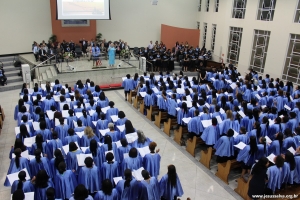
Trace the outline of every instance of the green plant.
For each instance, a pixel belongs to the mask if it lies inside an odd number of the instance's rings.
[[[57,36],[54,34],[52,34],[49,39],[52,43],[55,43],[57,40]]]
[[[96,40],[99,41],[100,41],[102,37],[102,33],[98,33],[96,36]]]

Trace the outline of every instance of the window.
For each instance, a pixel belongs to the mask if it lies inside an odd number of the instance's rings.
[[[232,18],[243,19],[244,19],[245,15],[246,9],[247,0],[234,0],[232,15]]]
[[[300,84],[300,79],[299,75],[300,71],[300,35],[292,34],[290,34],[290,38],[289,45],[288,49],[285,63],[282,75],[282,79],[293,82],[297,84]]]
[[[200,29],[200,22],[197,22],[197,29]]]
[[[216,31],[216,26],[218,25],[214,24],[212,26],[212,34],[211,47],[211,51],[214,52],[215,43]]]
[[[232,62],[232,64],[238,64],[240,48],[241,46],[242,36],[243,28],[237,27],[230,27],[230,32],[228,48],[227,61],[228,62]]]
[[[199,0],[199,3],[198,10],[200,13],[201,9],[202,0]]]
[[[206,12],[209,12],[209,6],[210,0],[206,0]]]
[[[300,0],[298,0],[298,3],[296,11],[295,16],[294,22],[296,23],[300,23]]]
[[[264,72],[264,68],[267,55],[268,45],[270,37],[271,32],[270,31],[260,30],[254,30],[254,37],[252,51],[251,59],[250,64],[251,68],[252,68],[259,73],[263,73]]]
[[[203,42],[202,46],[205,46],[206,42],[207,26],[207,23],[204,23],[204,27],[203,36]]]
[[[276,0],[260,0],[259,5],[258,11],[257,20],[269,21],[273,21],[273,19],[275,11]]]
[[[215,12],[218,12],[219,8],[219,0],[215,0]]]

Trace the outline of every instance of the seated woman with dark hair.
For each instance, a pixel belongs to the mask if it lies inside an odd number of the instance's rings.
[[[268,179],[267,188],[268,192],[265,194],[273,194],[275,191],[276,190],[281,188],[282,184],[282,182],[281,175],[286,173],[287,168],[285,167],[284,166],[284,159],[281,155],[277,155],[274,159],[274,163],[276,164],[268,168],[267,173]]]

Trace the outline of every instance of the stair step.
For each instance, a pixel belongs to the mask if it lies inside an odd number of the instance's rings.
[[[4,69],[5,73],[11,71],[20,71],[21,69],[21,67],[16,67],[9,65],[11,66],[6,66],[2,68]]]
[[[7,85],[3,86],[0,85],[0,92],[3,92],[13,90],[17,90],[15,89],[21,90],[21,89],[23,82],[24,81],[20,81],[18,82],[8,83]]]
[[[6,77],[18,76],[19,71],[15,71],[17,70],[13,71],[10,71],[6,72],[5,70],[5,73],[4,73]]]
[[[54,66],[50,66],[50,69],[52,73],[52,76],[55,77],[57,76],[57,72]]]
[[[12,76],[7,78],[7,83],[11,83],[16,82],[23,81],[23,78],[20,76]]]
[[[42,75],[42,80],[45,80],[45,82],[48,78],[46,72],[43,72]]]
[[[52,78],[53,77],[52,73],[50,69],[47,69],[46,72],[48,78]]]
[[[14,58],[14,56],[7,56],[3,57],[0,57],[0,61],[3,62],[8,61],[13,62]]]

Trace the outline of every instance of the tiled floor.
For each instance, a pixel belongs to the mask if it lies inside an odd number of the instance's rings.
[[[194,158],[187,154],[185,150],[175,143],[169,138],[151,122],[142,115],[127,102],[124,101],[123,92],[122,90],[116,90],[114,91],[104,92],[110,100],[115,102],[116,107],[124,111],[126,115],[132,122],[135,128],[143,130],[146,136],[155,141],[160,149],[160,154],[162,158],[160,174],[163,175],[167,172],[167,165],[172,164],[176,165],[177,172],[182,184],[184,192],[182,199],[185,200],[188,196],[193,200],[204,199],[208,199],[212,200],[217,199],[241,199],[230,187],[226,185],[213,175],[210,171],[205,168]],[[9,160],[8,155],[15,138],[14,129],[16,123],[13,118],[13,112],[18,100],[18,94],[19,90],[0,93],[0,105],[4,108],[6,116],[4,127],[0,136],[0,200],[10,200],[10,188],[4,187],[3,185],[6,175],[10,160]]]

